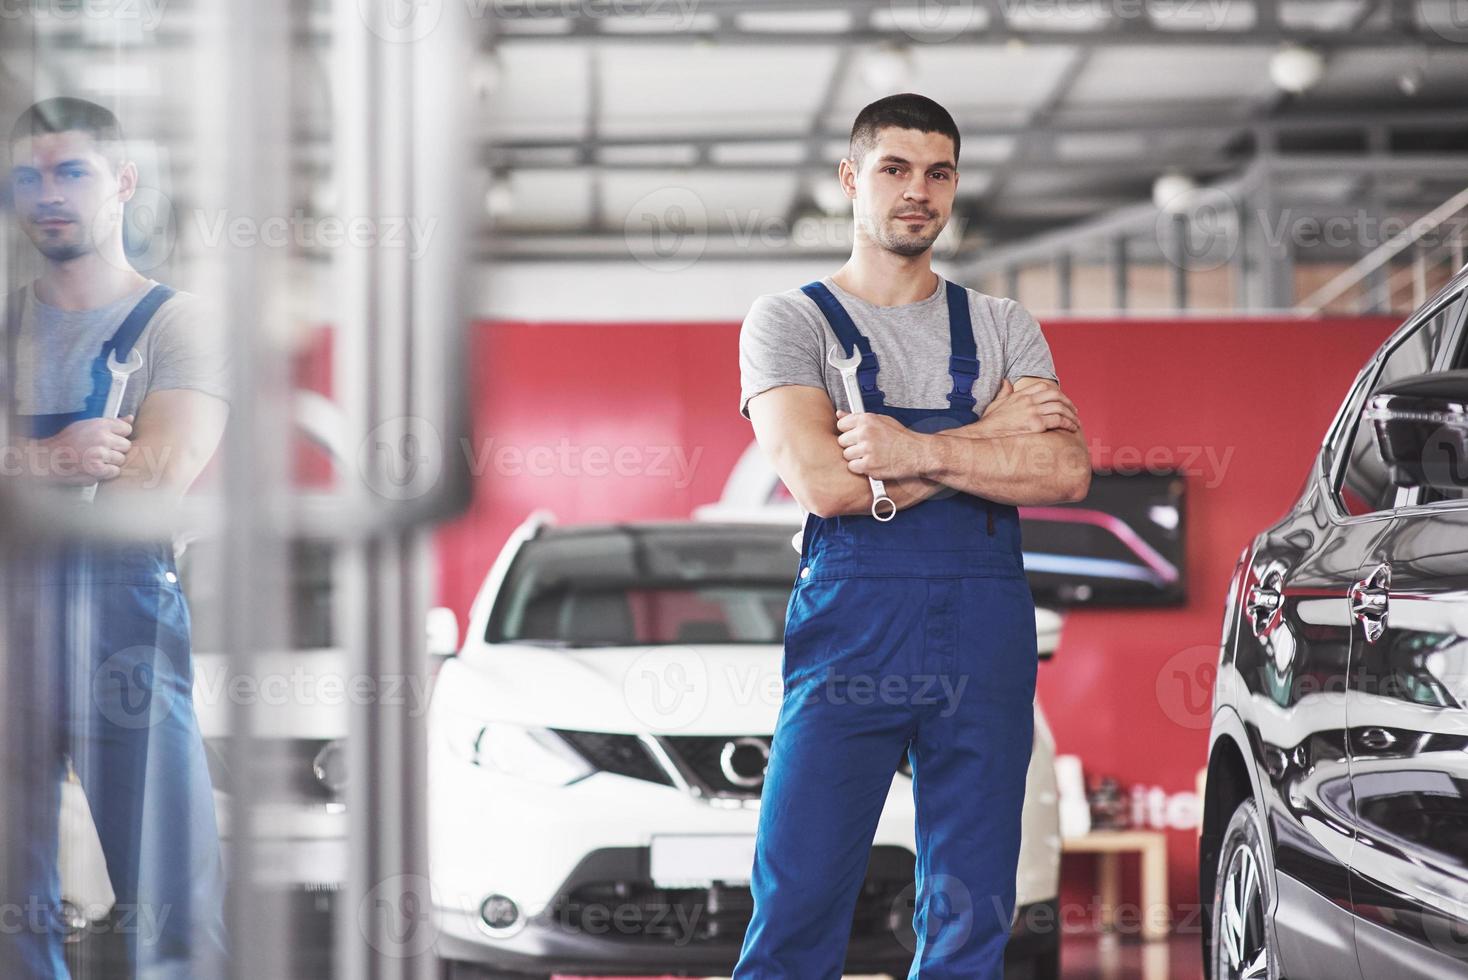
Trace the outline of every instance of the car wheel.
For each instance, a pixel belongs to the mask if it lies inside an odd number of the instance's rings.
[[[1274,884],[1271,858],[1264,843],[1257,803],[1251,798],[1243,801],[1235,811],[1227,827],[1221,847],[1212,907],[1211,977],[1215,980],[1279,980],[1279,966],[1277,954],[1272,945],[1265,911],[1273,906]]]

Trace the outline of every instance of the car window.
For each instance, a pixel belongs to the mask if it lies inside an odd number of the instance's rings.
[[[1348,429],[1351,433],[1348,454],[1341,467],[1335,487],[1336,500],[1343,512],[1353,517],[1389,509],[1394,505],[1397,490],[1379,453],[1371,426],[1360,424],[1359,413],[1364,400],[1353,406],[1354,417],[1347,420]],[[1402,338],[1387,355],[1368,389],[1371,394],[1390,383],[1431,370],[1443,345],[1462,309],[1463,298],[1460,294]]]
[[[774,644],[782,641],[785,615],[799,558],[790,548],[788,528],[701,529],[698,533],[623,529],[542,538],[526,543],[512,564],[491,613],[485,639],[490,643],[523,642],[576,646],[732,643]]]
[[[1416,499],[1412,502],[1420,504],[1432,504],[1442,502],[1454,503],[1468,500],[1468,487],[1442,488],[1425,486],[1416,490]],[[1451,363],[1448,367],[1449,370],[1461,370],[1468,369],[1468,335],[1461,335]]]

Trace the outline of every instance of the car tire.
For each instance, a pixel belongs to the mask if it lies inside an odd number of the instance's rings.
[[[1209,952],[1212,980],[1280,980],[1279,959],[1273,940],[1267,911],[1274,907],[1275,893],[1272,858],[1266,845],[1258,805],[1249,797],[1237,807],[1230,820],[1221,843],[1211,914],[1211,947]]]

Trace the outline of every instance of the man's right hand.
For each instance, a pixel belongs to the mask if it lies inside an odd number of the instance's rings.
[[[975,424],[975,432],[989,438],[1043,432],[1055,429],[1080,430],[1075,405],[1054,384],[1039,379],[1024,377],[1016,384],[1004,379],[998,392],[983,413],[979,422]]]
[[[72,423],[54,436],[32,442],[30,457],[32,463],[30,475],[43,480],[70,486],[85,486],[114,479],[120,474],[130,442],[133,415],[118,419],[91,418]]]

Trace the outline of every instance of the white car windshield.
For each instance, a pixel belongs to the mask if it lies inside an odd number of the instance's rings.
[[[550,529],[524,545],[513,563],[490,616],[485,640],[492,643],[518,642],[576,646],[633,646],[671,644],[773,644],[782,642],[785,613],[799,559],[789,546],[789,528],[761,526],[631,526],[586,529]]]

